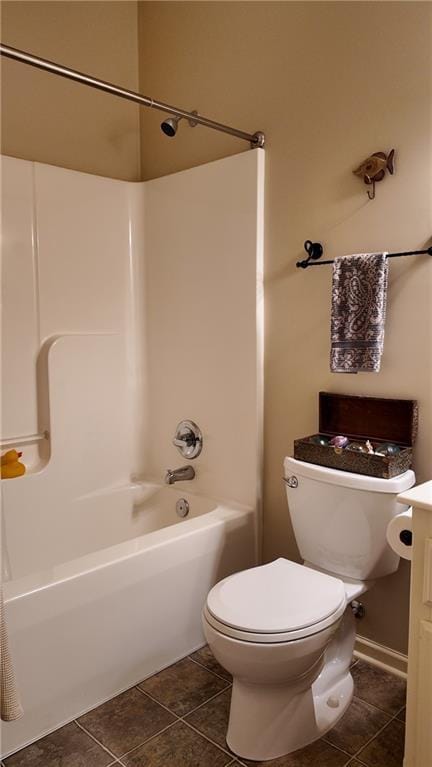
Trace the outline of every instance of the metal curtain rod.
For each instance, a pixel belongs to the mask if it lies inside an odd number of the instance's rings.
[[[108,82],[97,79],[88,75],[7,45],[0,43],[0,54],[6,57],[83,84],[134,102],[147,107],[152,108],[180,117],[190,120],[209,128],[232,135],[236,137],[250,142],[251,148],[264,147],[265,137],[263,133],[258,131],[253,134],[248,133],[217,122],[193,112],[189,112],[153,99],[133,91],[125,89]]]
[[[314,243],[309,240],[307,240],[304,244],[305,251],[308,253],[308,257],[304,260],[296,262],[297,267],[305,269],[311,266],[334,264],[334,260],[329,260],[319,261],[323,253],[323,246],[318,242]],[[387,258],[393,258],[405,256],[426,255],[432,256],[432,246],[426,249],[385,254]]]

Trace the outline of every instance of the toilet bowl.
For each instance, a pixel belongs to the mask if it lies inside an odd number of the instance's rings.
[[[284,476],[290,516],[303,565],[283,559],[230,576],[214,586],[208,595],[202,616],[204,634],[215,657],[233,676],[233,683],[227,742],[233,752],[246,759],[262,761],[276,758],[296,750],[319,738],[336,724],[349,705],[353,692],[353,681],[349,670],[355,641],[354,618],[350,603],[370,587],[374,580],[395,572],[400,560],[387,544],[386,531],[390,520],[406,508],[397,503],[397,495],[415,484],[415,474],[410,470],[389,480],[319,466],[287,457],[284,462]]]
[[[342,580],[284,559],[280,560],[233,575],[220,582],[210,591],[203,612],[203,628],[208,643],[217,660],[233,675],[233,686],[227,742],[233,752],[245,758],[260,760],[273,759],[295,750],[320,737],[342,716],[352,697],[353,685],[349,670],[354,642],[354,622],[351,609],[347,605],[347,592]],[[357,584],[356,595],[364,591],[364,584]]]

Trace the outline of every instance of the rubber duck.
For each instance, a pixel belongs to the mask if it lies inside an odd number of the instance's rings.
[[[7,451],[1,458],[0,474],[2,479],[15,478],[23,475],[26,471],[25,465],[18,460],[22,457],[22,452],[18,452],[14,450]]]

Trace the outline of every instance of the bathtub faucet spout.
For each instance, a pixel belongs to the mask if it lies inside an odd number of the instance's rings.
[[[165,477],[165,483],[170,485],[176,482],[186,480],[190,480],[194,479],[195,475],[195,471],[193,467],[189,465],[187,465],[177,469],[172,470],[168,468]]]

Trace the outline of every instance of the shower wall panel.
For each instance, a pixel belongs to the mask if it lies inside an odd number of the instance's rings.
[[[172,444],[176,425],[183,419],[195,420],[203,432],[204,447],[200,456],[191,462],[197,472],[194,480],[182,483],[181,487],[255,506],[259,495],[261,435],[262,241],[264,151],[254,150],[146,183],[146,288],[149,403],[149,471],[160,479],[167,467],[174,468],[187,463]]]
[[[99,532],[92,529],[92,509],[107,489],[130,485],[131,472],[142,469],[142,456],[131,458],[138,453],[138,425],[143,423],[145,402],[139,390],[138,349],[143,345],[142,288],[135,282],[143,272],[136,262],[143,256],[141,220],[143,216],[142,186],[11,158],[2,158],[2,419],[1,440],[17,438],[13,446],[22,451],[28,474],[21,478],[2,482],[4,524],[5,576],[32,571],[34,541],[46,549],[46,566],[66,558],[77,516],[87,513],[86,540],[90,543]],[[21,438],[48,430],[49,441],[19,443]]]
[[[94,506],[105,504],[108,525],[112,514],[125,513],[105,499],[113,491],[129,492],[131,480],[144,478],[162,482],[166,470],[187,463],[171,443],[177,423],[186,418],[196,421],[204,434],[204,449],[194,464],[197,478],[178,487],[257,508],[260,491],[262,368],[262,245],[263,151],[255,150],[150,182],[132,184],[11,158],[3,158],[3,226],[5,234],[3,253],[3,414],[2,439],[50,431],[50,440],[29,445],[16,441],[28,470],[24,477],[3,482],[6,577],[33,570],[38,559],[31,556],[32,541],[46,548],[46,566],[68,560],[68,543],[76,539],[74,524],[86,514],[88,545],[96,538]]]
[[[33,177],[33,167],[31,163],[10,158],[2,158],[1,179],[2,282],[2,322],[1,353],[2,375],[1,398],[1,417],[2,437],[35,433],[37,429],[36,376],[36,361],[39,348],[37,276],[35,247]]]
[[[36,211],[38,227],[39,259],[40,329],[42,341],[54,334],[74,332],[119,332],[126,333],[130,306],[129,289],[129,255],[128,251],[130,218],[128,199],[129,184],[47,165],[35,164],[36,188]]]

